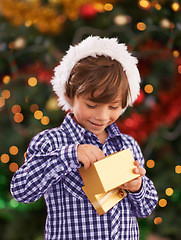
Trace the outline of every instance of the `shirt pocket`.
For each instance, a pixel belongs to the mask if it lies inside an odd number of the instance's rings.
[[[77,198],[77,199],[81,200],[86,198],[86,196],[83,190],[82,191],[82,186],[84,185],[81,177],[78,171],[73,171],[66,175],[66,176],[63,181],[63,186],[66,191],[73,197]]]

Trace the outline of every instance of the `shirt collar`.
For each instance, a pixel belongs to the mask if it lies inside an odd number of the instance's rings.
[[[83,139],[85,134],[89,135],[90,136],[96,136],[93,133],[79,125],[78,123],[74,121],[73,117],[73,113],[68,113],[65,118],[61,126],[65,133],[70,135],[71,136],[75,135],[77,140],[81,140]],[[116,124],[117,123],[114,123],[110,125],[106,128],[106,130],[108,134],[108,138],[114,138],[116,136],[121,136],[120,130],[119,129]]]

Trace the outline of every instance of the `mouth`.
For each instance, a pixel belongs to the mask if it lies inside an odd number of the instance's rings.
[[[100,124],[94,123],[90,121],[88,122],[90,123],[94,126],[97,127],[101,127],[105,125],[106,124]]]

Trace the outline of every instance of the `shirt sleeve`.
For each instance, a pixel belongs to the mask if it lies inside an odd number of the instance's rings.
[[[74,168],[78,168],[79,164],[77,160],[77,144],[72,144],[64,146],[57,146],[53,140],[53,138],[49,139],[46,134],[42,133],[33,138],[28,148],[25,163],[17,170],[12,179],[11,184],[11,192],[13,196],[16,200],[20,202],[27,203],[32,202],[37,200],[47,192],[50,187],[58,182]]]
[[[151,214],[154,209],[156,206],[158,201],[158,197],[157,192],[152,181],[146,176],[146,175],[142,177],[142,186],[139,192],[131,193],[128,194],[128,198],[131,203],[132,207],[132,210],[136,216],[142,218],[146,217]],[[141,167],[144,167],[144,159],[140,148],[136,141],[134,139],[133,151],[134,159],[139,161]]]

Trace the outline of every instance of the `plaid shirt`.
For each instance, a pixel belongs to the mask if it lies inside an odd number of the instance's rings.
[[[106,128],[109,136],[103,145],[94,134],[78,125],[72,118],[71,114],[67,114],[61,126],[57,128],[46,130],[40,133],[33,138],[27,151],[26,160],[23,166],[14,174],[11,185],[11,191],[15,199],[20,202],[27,203],[35,201],[44,195],[47,207],[47,217],[45,231],[45,240],[52,240],[74,239],[83,240],[107,240],[111,239],[128,240],[135,240],[139,239],[139,231],[136,217],[145,217],[151,214],[157,203],[157,193],[151,181],[144,175],[143,182],[141,190],[135,193],[131,193],[106,213],[101,216],[99,216],[92,206],[82,189],[83,183],[78,170],[79,166],[76,149],[78,144],[92,144],[98,147],[107,155],[128,148],[130,148],[135,159],[139,160],[141,166],[144,166],[144,160],[140,149],[135,140],[131,137],[121,133],[115,123]]]

